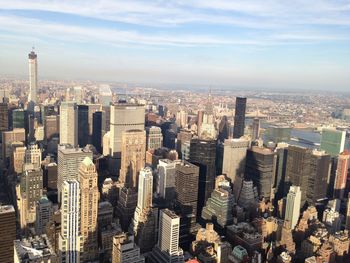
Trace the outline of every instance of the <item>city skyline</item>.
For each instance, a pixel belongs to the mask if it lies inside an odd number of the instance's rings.
[[[350,49],[349,19],[350,5],[349,1],[295,1],[281,4],[277,1],[270,1],[262,3],[258,1],[172,1],[167,3],[138,1],[117,2],[113,1],[89,2],[73,1],[75,2],[38,1],[31,3],[24,1],[0,1],[0,18],[1,58],[2,76],[18,77],[27,75],[28,69],[24,57],[34,45],[38,54],[39,82],[43,79],[88,79],[100,81],[140,82],[144,83],[225,86],[229,88],[256,89],[310,89],[319,90],[330,89],[346,92],[350,78],[348,74]]]

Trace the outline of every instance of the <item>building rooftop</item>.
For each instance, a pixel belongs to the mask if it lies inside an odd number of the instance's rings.
[[[8,213],[11,212],[15,212],[15,210],[13,206],[11,205],[0,205],[0,214]]]

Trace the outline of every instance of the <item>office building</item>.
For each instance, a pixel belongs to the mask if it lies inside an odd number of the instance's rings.
[[[182,249],[179,246],[180,217],[178,216],[172,211],[168,209],[160,210],[159,224],[159,228],[158,243],[154,248],[152,253],[152,257],[155,261],[160,263],[171,262],[177,263],[184,262],[184,258]]]
[[[93,113],[92,118],[92,143],[96,149],[99,153],[102,153],[102,132],[103,118],[103,114],[101,111],[97,111]]]
[[[54,137],[58,137],[59,135],[59,115],[51,115],[45,117],[44,127],[44,131],[45,135],[44,134],[45,140],[49,141]]]
[[[259,118],[255,118],[253,119],[252,128],[252,140],[254,141],[260,138],[260,120]]]
[[[260,198],[265,198],[265,200],[271,200],[272,188],[274,181],[276,166],[276,162],[277,158],[274,152],[267,148],[258,147],[254,146],[247,150],[246,165],[245,171],[245,175],[248,180],[252,180],[255,186],[257,186],[258,192]]]
[[[33,164],[33,167],[35,168],[39,168],[41,167],[42,155],[41,150],[42,149],[38,148],[38,145],[34,143],[30,143],[28,146],[28,147],[25,152],[25,163],[29,164]]]
[[[0,242],[0,256],[1,262],[6,263],[10,263],[14,262],[13,255],[14,248],[14,244],[13,242],[16,238],[16,219],[15,210],[13,206],[11,205],[0,205],[0,237],[1,235]]]
[[[45,188],[49,191],[57,191],[57,186],[58,168],[57,163],[51,159],[49,160],[44,160],[42,164],[43,173],[44,175],[43,182],[44,188]]]
[[[168,129],[165,131],[164,140],[164,147],[166,147],[170,149],[175,149],[176,147],[176,132],[172,129]]]
[[[5,131],[8,131],[9,127],[9,123],[8,116],[9,112],[8,111],[8,104],[0,101],[0,136],[1,138],[1,133]]]
[[[12,165],[12,170],[17,174],[21,174],[23,171],[23,166],[25,162],[26,152],[26,150],[27,148],[23,146],[17,146],[13,151],[11,163]]]
[[[38,70],[37,59],[37,55],[33,50],[28,54],[29,64],[29,89],[28,102],[31,102],[36,103],[37,101],[37,83],[38,81],[37,76]]]
[[[154,150],[162,147],[163,145],[163,136],[161,132],[161,128],[160,127],[152,126],[150,127],[146,127],[146,150]]]
[[[235,138],[239,138],[243,136],[244,135],[245,123],[245,119],[246,105],[247,99],[242,97],[237,97],[236,100],[235,113],[234,122],[234,126],[233,137]]]
[[[81,147],[85,147],[89,142],[89,118],[88,120],[89,114],[89,107],[86,105],[78,105],[77,108],[78,114],[77,112],[78,118],[77,117],[78,125],[78,145]]]
[[[78,180],[64,180],[62,187],[62,194],[61,217],[61,232],[59,236],[59,257],[61,262],[65,262],[69,263],[74,262],[78,263],[81,261],[82,243],[82,237],[80,231],[80,188]]]
[[[323,129],[322,132],[321,140],[321,144],[320,148],[324,151],[332,156],[337,156],[344,151],[345,145],[346,135],[346,131],[342,131],[330,129]]]
[[[52,220],[53,216],[53,207],[52,202],[46,197],[48,196],[42,196],[36,204],[36,216],[35,227],[35,231],[37,235],[45,234],[46,232],[46,227],[48,223]]]
[[[196,217],[197,213],[198,190],[199,172],[199,167],[190,163],[186,162],[181,162],[176,164],[175,171],[175,187],[176,203],[182,216],[189,216]]]
[[[136,243],[140,248],[141,253],[151,251],[154,246],[156,241],[157,215],[157,211],[152,207],[153,185],[153,181],[152,168],[146,167],[140,171],[139,183],[138,188],[138,199],[137,206],[135,211],[134,218],[130,227],[135,236]]]
[[[288,144],[286,143],[278,143],[276,148],[275,150],[277,158],[276,177],[274,182],[275,194],[275,200],[279,200],[285,196],[285,188],[289,189],[287,184],[286,186],[286,168],[287,164],[288,148]]]
[[[134,236],[127,233],[122,233],[114,236],[113,239],[112,263],[143,263],[145,262],[145,258],[140,254],[140,248],[135,244],[134,240]]]
[[[76,148],[70,145],[59,145],[58,150],[58,163],[57,178],[58,200],[60,200],[60,194],[64,180],[69,180],[78,179],[78,170],[81,163],[86,157],[93,158],[93,153],[84,149],[80,148]]]
[[[70,144],[73,146],[77,146],[78,144],[78,111],[77,106],[75,102],[62,102],[60,106],[60,119],[59,128],[60,144]]]
[[[83,251],[82,260],[87,261],[96,259],[98,255],[97,230],[98,202],[99,202],[98,177],[95,166],[90,157],[85,157],[80,166],[78,172],[78,179],[80,187],[80,207],[81,211],[80,220],[80,229],[83,242],[82,243]]]
[[[120,220],[121,227],[123,231],[127,231],[128,230],[136,209],[138,198],[137,188],[122,187],[119,191],[119,195],[117,203],[116,212],[117,215]]]
[[[191,130],[185,129],[181,129],[177,135],[176,147],[177,151],[180,155],[181,159],[183,159],[188,160],[189,156],[189,146],[193,135]]]
[[[298,186],[291,186],[289,190],[289,192],[287,196],[286,210],[285,215],[285,220],[290,222],[290,225],[292,229],[294,229],[298,222],[300,213],[301,203],[301,194],[300,187]]]
[[[278,143],[285,142],[285,143],[290,141],[291,137],[291,132],[292,128],[289,126],[282,124],[275,124],[277,125],[272,125],[268,127],[266,132],[265,135],[264,141],[268,142],[272,142],[276,144]]]
[[[111,106],[110,127],[110,147],[112,156],[119,155],[122,150],[122,136],[123,132],[130,130],[139,130],[143,131],[145,127],[145,108],[141,105],[122,103]]]
[[[167,159],[160,159],[158,163],[157,169],[158,171],[158,180],[157,192],[159,196],[166,200],[168,202],[170,202],[174,200],[175,196],[175,169],[176,165],[181,161],[179,160],[174,160],[174,161]]]
[[[122,135],[121,154],[121,167],[120,171],[119,182],[129,187],[137,188],[138,182],[138,175],[141,169],[145,166],[146,140],[145,130],[130,130],[128,131],[124,131]]]
[[[188,124],[188,113],[184,110],[179,110],[176,114],[176,122],[177,126],[182,128],[186,128]]]
[[[240,139],[229,139],[225,140],[224,144],[223,165],[222,173],[227,175],[234,185],[236,181],[236,177],[244,178],[247,150],[250,146],[250,141],[241,137]]]
[[[198,192],[199,190],[198,199],[198,204],[197,211],[201,211],[206,202],[210,196],[214,188],[215,183],[216,171],[215,167],[216,155],[216,141],[214,140],[192,139],[190,146],[190,162],[198,166],[199,166],[199,181]]]
[[[350,230],[350,193],[348,194],[347,203],[347,208],[346,213],[345,228],[346,230]]]
[[[83,88],[80,86],[75,86],[73,89],[73,100],[78,104],[82,103],[83,99]]]
[[[344,197],[345,190],[347,181],[349,167],[350,161],[350,154],[347,150],[339,154],[337,162],[336,174],[335,178],[334,187],[334,197],[339,199],[343,199]]]
[[[24,262],[28,263],[41,262],[57,262],[58,258],[47,236],[45,235],[34,235],[36,236],[20,239],[22,240],[14,240],[14,257],[12,262],[16,263],[20,263]]]
[[[12,128],[14,129],[18,129],[22,128],[25,129],[26,133],[26,137],[28,135],[29,127],[29,119],[27,111],[23,109],[16,109],[12,110]]]
[[[206,205],[201,212],[201,216],[204,220],[213,222],[217,223],[220,227],[225,228],[225,226],[233,223],[233,211],[234,199],[229,181],[227,180],[225,175],[221,175],[216,178],[215,190],[214,188],[210,198],[207,200]]]
[[[339,231],[340,231],[341,228],[342,218],[339,212],[334,209],[334,207],[330,208],[326,208],[323,212],[323,216],[322,221],[325,225],[329,233],[333,234]]]
[[[219,128],[218,139],[220,142],[223,142],[230,137],[230,124],[228,120],[227,116],[223,116],[219,124]]]

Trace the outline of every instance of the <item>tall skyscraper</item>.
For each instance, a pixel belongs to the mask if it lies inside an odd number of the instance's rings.
[[[146,134],[144,130],[130,130],[122,132],[121,157],[121,167],[120,172],[119,181],[129,187],[137,188],[138,182],[138,175],[140,171],[145,165]]]
[[[14,254],[14,243],[13,243],[16,238],[16,219],[15,210],[13,206],[11,205],[1,205],[0,208],[0,256],[1,262],[6,263],[10,263],[14,262],[14,258],[13,260]]]
[[[80,216],[81,212],[80,207],[80,191],[79,182],[76,180],[68,180],[63,182],[62,189],[62,195],[61,218],[61,232],[59,238],[59,252],[60,262],[78,263],[81,261],[82,241],[82,237],[80,231]]]
[[[162,147],[163,145],[163,138],[160,127],[153,126],[151,127],[147,127],[146,130],[146,141],[147,145],[146,150],[154,150]]]
[[[336,173],[334,187],[334,197],[339,199],[343,199],[348,175],[348,171],[350,163],[350,153],[346,150],[338,156]]]
[[[345,147],[346,133],[346,131],[342,131],[329,129],[323,129],[322,132],[321,140],[321,144],[320,148],[325,151],[332,156],[336,156],[343,152]]]
[[[131,229],[135,236],[136,242],[140,248],[141,253],[151,251],[155,244],[156,240],[156,236],[157,212],[152,206],[153,186],[153,181],[152,168],[146,167],[140,171],[138,190],[138,199],[137,206],[135,211],[134,218],[131,225]]]
[[[78,173],[78,179],[80,187],[80,196],[81,194],[80,203],[81,214],[80,217],[80,229],[83,241],[82,245],[84,253],[83,252],[82,259],[85,261],[93,260],[98,257],[97,226],[98,206],[99,196],[98,183],[97,181],[98,177],[95,165],[89,157],[85,157],[80,165]]]
[[[92,143],[95,147],[98,152],[101,153],[102,153],[102,133],[103,117],[103,113],[100,111],[96,111],[98,112],[94,112],[92,116]]]
[[[32,102],[36,103],[37,101],[37,80],[38,82],[37,76],[38,70],[37,59],[37,55],[33,50],[28,54],[29,64],[29,91],[28,102]]]
[[[182,249],[179,246],[180,217],[178,216],[172,211],[168,209],[160,210],[159,226],[159,230],[158,243],[153,250],[152,256],[155,260],[155,262],[172,262],[177,263],[184,262],[183,253]]]
[[[174,160],[174,161],[167,159],[160,159],[157,167],[158,173],[158,178],[157,193],[164,199],[168,202],[172,202],[174,200],[175,196],[175,169],[176,165],[181,161],[179,160]]]
[[[78,120],[77,118],[78,125],[78,144],[80,147],[84,147],[88,144],[89,140],[89,123],[88,119],[89,107],[86,105],[79,105],[77,106],[78,114]]]
[[[245,171],[245,176],[248,180],[252,180],[255,186],[257,186],[260,199],[261,198],[265,198],[265,200],[271,200],[272,187],[274,182],[275,173],[276,165],[277,158],[274,152],[267,148],[254,146],[247,150],[246,166]]]
[[[77,106],[75,102],[62,102],[60,108],[60,121],[59,125],[60,129],[60,144],[70,144],[73,146],[77,146],[78,144],[78,113]]]
[[[8,130],[9,129],[8,110],[8,105],[9,104],[0,102],[0,136],[1,138],[1,133]]]
[[[93,153],[90,151],[86,151],[86,149],[76,148],[70,145],[58,145],[58,167],[57,174],[58,172],[57,179],[58,199],[60,202],[60,195],[63,183],[65,180],[69,180],[78,179],[78,170],[81,163],[86,157],[93,158]]]
[[[285,215],[285,220],[290,222],[291,228],[294,229],[298,222],[299,216],[300,215],[301,195],[300,187],[298,186],[291,186],[289,190],[289,192],[287,196],[286,210]]]
[[[242,97],[237,97],[236,100],[235,113],[234,122],[234,126],[233,137],[235,138],[239,138],[244,135],[245,124],[245,120],[246,104],[247,99]]]
[[[255,118],[253,119],[252,128],[252,139],[253,141],[259,139],[260,135],[260,120],[259,118]]]
[[[243,181],[243,179],[245,170],[247,150],[250,145],[250,141],[246,139],[241,138],[239,139],[229,139],[225,140],[224,144],[223,167],[222,173],[227,175],[230,180],[234,185],[236,181],[236,177],[241,177]]]
[[[51,115],[45,117],[44,126],[45,136],[45,140],[49,141],[50,140],[54,137],[58,137],[59,135],[59,119],[60,119],[58,115]]]

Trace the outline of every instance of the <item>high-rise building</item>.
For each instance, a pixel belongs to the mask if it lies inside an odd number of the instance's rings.
[[[93,113],[92,118],[92,144],[95,146],[96,150],[100,153],[102,153],[102,132],[103,118],[103,114],[101,111],[97,111]]]
[[[9,127],[9,123],[8,116],[9,112],[8,111],[8,105],[9,104],[0,102],[0,136],[1,138],[1,133],[5,131],[8,131]]]
[[[213,221],[223,228],[227,225],[231,224],[233,221],[233,212],[234,199],[231,188],[230,183],[223,174],[216,178],[216,184],[215,188],[212,193],[210,198],[207,200],[206,205],[202,210],[201,217],[205,220],[209,221]]]
[[[12,165],[12,170],[17,174],[21,174],[23,171],[23,166],[25,162],[26,148],[27,150],[27,148],[23,146],[19,146],[14,149],[12,156],[13,156],[11,161]]]
[[[1,235],[0,242],[0,256],[1,262],[7,263],[11,263],[14,262],[13,255],[14,248],[14,244],[13,242],[16,238],[16,219],[15,210],[13,206],[11,205],[1,205],[0,208],[0,237]]]
[[[60,262],[75,262],[79,263],[81,261],[82,243],[82,237],[80,231],[80,216],[81,212],[80,207],[80,188],[78,180],[67,180],[63,182],[62,189],[62,195],[61,218],[61,232],[59,238],[59,252]]]
[[[179,127],[184,128],[188,125],[188,114],[185,110],[181,110],[176,113],[176,123]]]
[[[135,236],[136,242],[140,249],[141,253],[151,251],[155,244],[156,240],[157,217],[156,213],[158,212],[152,207],[153,185],[153,181],[152,168],[146,167],[140,171],[138,190],[138,199],[137,206],[135,211],[134,218],[130,227]]]
[[[252,128],[252,139],[253,141],[259,139],[260,137],[260,120],[259,118],[255,118],[253,119]]]
[[[77,106],[78,116],[77,120],[78,124],[78,144],[80,147],[84,147],[88,144],[89,140],[89,122],[88,118],[89,108],[87,105],[79,105]]]
[[[37,235],[45,234],[46,232],[46,225],[52,220],[53,216],[53,209],[52,202],[46,197],[48,196],[42,196],[36,204],[36,213],[35,230]]]
[[[236,181],[236,177],[240,177],[243,179],[245,171],[246,160],[247,150],[250,145],[250,141],[241,137],[240,139],[229,139],[225,140],[224,145],[223,164],[223,168],[222,173],[227,175],[230,180],[234,185]]]
[[[37,74],[38,69],[37,60],[37,55],[33,50],[28,54],[29,64],[29,91],[28,102],[32,102],[36,103],[37,101],[37,81],[38,83]]]
[[[24,262],[57,262],[57,256],[53,248],[49,239],[46,235],[34,235],[36,236],[20,239],[22,240],[14,240],[14,255],[13,259],[15,263]]]
[[[348,194],[347,203],[346,217],[345,224],[345,228],[346,230],[350,230],[350,193]]]
[[[265,200],[271,200],[272,187],[273,185],[275,175],[276,163],[277,158],[274,152],[267,148],[254,146],[247,150],[246,164],[245,173],[246,178],[252,180],[255,186],[257,186],[260,199],[261,198],[265,198]]]
[[[285,196],[285,192],[284,188],[289,188],[287,187],[285,178],[286,174],[287,159],[288,151],[288,144],[286,143],[278,143],[276,148],[275,150],[277,158],[276,176],[274,184],[275,192],[275,200],[279,200]]]
[[[197,211],[201,211],[206,202],[210,196],[214,188],[215,184],[216,170],[215,166],[216,156],[216,141],[214,140],[192,139],[190,146],[190,162],[198,166],[199,166],[199,181],[198,192],[199,190],[198,199],[198,206]]]
[[[42,149],[38,148],[38,145],[34,143],[30,143],[28,146],[28,147],[25,152],[25,163],[29,164],[33,164],[33,167],[35,168],[39,168],[41,167],[42,155],[41,150]]]
[[[80,86],[75,86],[73,89],[73,100],[78,104],[82,103],[83,99],[83,88]]]
[[[90,151],[86,151],[86,149],[76,148],[70,145],[60,145],[58,148],[58,162],[57,179],[58,199],[60,202],[60,195],[63,183],[65,180],[69,180],[78,179],[78,170],[81,163],[86,157],[93,158],[93,153]]]
[[[57,115],[49,115],[51,116],[46,116],[45,119],[44,126],[45,136],[44,136],[47,141],[49,141],[54,137],[58,137],[59,133],[59,116]]]
[[[223,116],[219,124],[219,129],[218,140],[221,142],[223,142],[230,137],[230,124],[228,120],[227,116]]]
[[[98,254],[97,231],[97,226],[98,206],[99,196],[98,183],[97,181],[98,177],[95,165],[89,157],[85,157],[80,165],[78,173],[78,179],[80,187],[80,207],[81,211],[80,220],[80,229],[83,241],[82,245],[84,253],[83,252],[82,259],[85,261],[93,260],[97,258]]]
[[[129,187],[137,188],[138,182],[138,175],[141,169],[145,166],[146,140],[145,130],[129,130],[122,133],[121,156],[121,167],[120,172],[119,181]]]
[[[158,173],[158,181],[157,191],[158,195],[167,201],[168,202],[172,202],[175,198],[175,169],[176,165],[181,161],[179,160],[160,159],[157,167]]]
[[[59,125],[60,131],[59,133],[60,137],[60,144],[70,144],[73,146],[77,146],[78,144],[78,113],[77,106],[75,102],[62,102],[60,108],[60,121]]]
[[[334,197],[339,199],[343,199],[348,175],[348,171],[350,162],[350,153],[346,150],[338,156],[336,172],[335,180],[334,185]]]
[[[321,150],[325,151],[332,156],[336,156],[343,152],[345,147],[346,133],[346,131],[342,131],[329,129],[324,129],[322,130],[321,143],[321,147],[320,145]]]
[[[13,129],[12,131],[8,131],[2,132],[2,157],[5,161],[6,158],[10,158],[12,154],[11,147],[12,149],[12,143],[17,142],[22,142],[24,143],[26,141],[25,136],[25,129],[21,129]]]
[[[272,125],[267,128],[267,131],[266,131],[264,140],[268,142],[278,143],[285,142],[285,143],[290,141],[291,137],[291,132],[292,128],[289,126],[281,124],[275,124],[277,125]]]
[[[12,111],[12,127],[13,129],[24,128],[26,131],[26,135],[28,132],[28,124],[29,126],[28,114],[26,110],[22,109],[15,109],[13,110]]]
[[[180,162],[176,164],[175,171],[175,185],[176,203],[179,208],[181,216],[189,216],[196,217],[197,213],[198,189],[199,171],[199,167],[190,163],[186,162]]]
[[[145,258],[140,254],[140,248],[135,244],[134,240],[134,236],[127,233],[122,233],[114,236],[113,241],[112,263],[143,263],[145,262]]]
[[[163,145],[163,137],[161,132],[161,128],[156,126],[146,127],[146,150],[154,150],[162,147]]]
[[[244,135],[245,124],[245,120],[246,104],[247,98],[239,97],[237,97],[236,100],[235,113],[234,122],[234,126],[233,137],[235,138],[239,138]]]
[[[145,126],[145,111],[144,107],[140,105],[123,103],[119,103],[111,106],[110,129],[111,134],[110,137],[111,138],[110,142],[111,156],[119,155],[122,150],[122,136],[123,132],[130,130],[144,130]]]
[[[184,262],[184,258],[182,249],[179,246],[180,217],[178,216],[172,211],[168,209],[160,210],[158,243],[153,250],[152,257],[157,262],[163,263],[168,262],[172,262],[177,263]]]
[[[300,213],[301,195],[300,187],[298,186],[291,186],[289,190],[289,192],[287,196],[287,200],[285,216],[285,220],[290,222],[291,228],[294,229],[298,222],[299,217]]]

